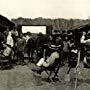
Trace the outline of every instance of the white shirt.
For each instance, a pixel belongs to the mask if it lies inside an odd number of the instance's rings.
[[[14,44],[14,43],[13,39],[11,35],[11,32],[9,32],[9,35],[7,37],[7,44],[11,46],[12,48]]]
[[[82,44],[86,43],[85,36],[82,36],[80,41]]]
[[[82,36],[81,41],[82,44],[90,45],[90,39],[85,40],[85,36]]]

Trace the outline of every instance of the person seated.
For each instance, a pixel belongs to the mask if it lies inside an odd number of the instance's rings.
[[[12,50],[10,45],[9,45],[4,42],[2,42],[2,43],[4,49],[0,51],[0,60],[2,60],[6,59],[10,56],[11,50]]]
[[[31,69],[33,70],[31,71],[37,72],[39,74],[43,73],[41,72],[45,70],[45,68],[47,68],[51,66],[52,66],[55,61],[55,60],[60,58],[60,54],[62,50],[62,45],[63,47],[61,40],[61,38],[60,37],[56,37],[56,39],[54,38],[55,39],[54,43],[51,43],[50,45],[50,42],[48,47],[49,49],[48,48],[49,51],[45,53],[51,53],[47,59],[45,61],[45,58],[41,58],[36,65],[38,68]]]

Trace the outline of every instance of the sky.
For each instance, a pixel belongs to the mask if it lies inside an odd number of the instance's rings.
[[[36,18],[40,17],[47,18],[64,18],[68,19],[72,18],[81,19],[88,19],[89,16],[90,18],[90,0],[0,0],[0,14],[5,16],[10,19],[15,18],[21,17],[28,18]]]

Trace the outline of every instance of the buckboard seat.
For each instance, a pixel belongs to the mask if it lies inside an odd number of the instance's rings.
[[[6,69],[11,67],[11,61],[13,58],[13,54],[11,49],[10,55],[8,56],[1,57],[3,56],[1,53],[0,60],[1,70]]]

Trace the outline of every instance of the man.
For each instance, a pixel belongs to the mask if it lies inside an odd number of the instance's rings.
[[[15,26],[12,31],[11,29],[11,31],[12,37],[14,41],[14,46],[17,40],[18,34],[18,32]]]
[[[13,40],[11,31],[9,31],[7,38],[7,44],[11,46],[12,48],[14,45],[14,41]]]
[[[37,57],[37,61],[36,61],[37,63],[39,59],[43,57],[44,45],[45,41],[44,40],[44,35],[40,32],[38,35],[36,42],[36,47]]]
[[[31,33],[28,33],[29,38],[28,38],[26,46],[27,47],[27,51],[29,58],[29,62],[33,62],[33,58],[34,46],[34,41],[31,35]]]
[[[69,49],[69,44],[68,37],[66,35],[65,38],[63,42],[63,58],[64,62],[63,63],[68,61]]]
[[[56,59],[62,58],[60,57],[61,51],[62,51],[63,44],[60,37],[55,36],[56,38],[52,38],[55,39],[54,42],[51,43],[51,45],[48,46],[49,47],[50,56],[45,60],[45,58],[41,58],[36,65],[39,67],[39,69],[32,69],[32,71],[37,72],[38,74],[41,74],[41,72],[44,70],[44,68],[48,68],[49,66],[52,66],[54,63]],[[47,51],[46,53],[48,53]],[[43,67],[44,67],[44,68]]]
[[[83,44],[86,43],[86,39],[85,41],[86,35],[86,31],[85,33],[83,30],[82,35],[80,42]]]
[[[85,52],[85,48],[86,48],[84,43],[84,39],[85,41],[87,37],[86,34],[86,32],[84,30],[82,33],[82,36],[80,40],[81,46],[80,44],[81,48],[81,56],[80,57],[83,62]]]
[[[17,58],[18,62],[16,63],[23,65],[24,65],[24,56],[25,46],[26,42],[21,33],[20,36],[17,41],[16,45],[17,49]]]

